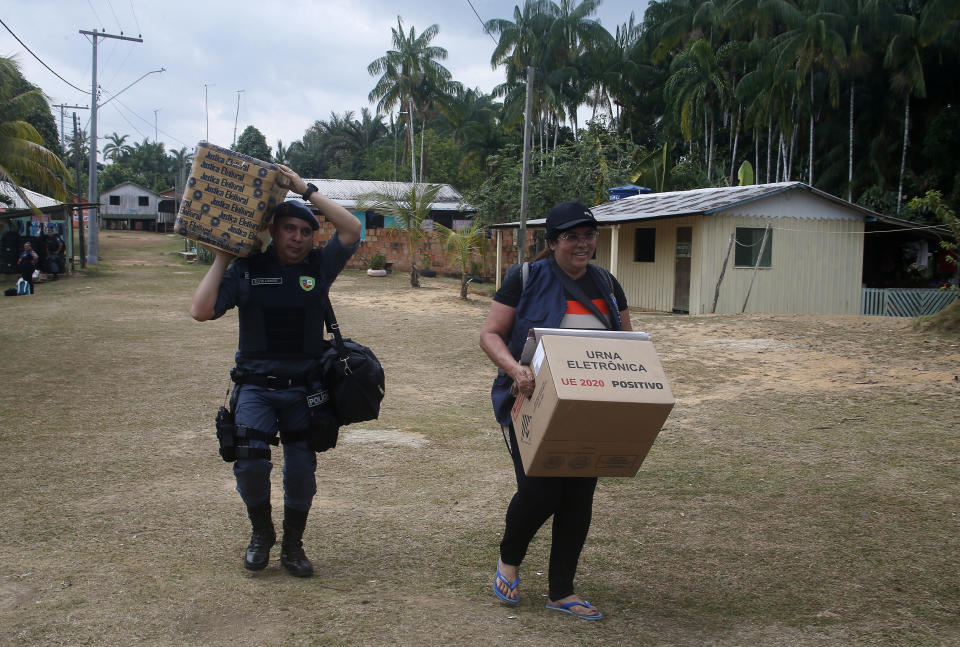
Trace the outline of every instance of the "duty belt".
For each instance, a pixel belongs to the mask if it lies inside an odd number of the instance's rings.
[[[244,371],[235,368],[231,370],[231,380],[237,384],[250,384],[262,387],[271,390],[279,390],[286,389],[298,386],[307,386],[309,382],[308,378],[304,376],[280,376],[248,373]]]

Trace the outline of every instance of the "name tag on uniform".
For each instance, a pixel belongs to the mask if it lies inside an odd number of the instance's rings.
[[[255,278],[251,279],[251,285],[280,285],[284,282],[282,277],[263,277],[261,278]]]

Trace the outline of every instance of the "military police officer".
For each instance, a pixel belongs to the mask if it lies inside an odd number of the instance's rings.
[[[286,166],[278,165],[293,190],[335,226],[336,234],[321,248],[315,250],[313,234],[320,226],[310,208],[295,200],[280,204],[268,229],[274,240],[262,255],[232,261],[233,255],[217,249],[212,266],[201,281],[193,297],[190,313],[196,321],[214,320],[236,305],[239,313],[239,344],[233,376],[231,459],[235,453],[234,471],[238,492],[246,505],[253,530],[244,560],[245,569],[256,571],[267,567],[270,549],[276,541],[270,502],[270,445],[283,441],[283,471],[284,507],[281,564],[295,577],[311,576],[313,567],[302,549],[302,537],[316,487],[316,451],[317,447],[316,426],[306,399],[317,387],[315,377],[319,370],[319,359],[327,343],[323,339],[323,296],[359,245],[362,226],[358,219]]]

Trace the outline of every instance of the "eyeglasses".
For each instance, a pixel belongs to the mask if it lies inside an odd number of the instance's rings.
[[[590,242],[594,241],[598,238],[599,232],[596,230],[592,230],[581,235],[571,232],[564,232],[558,235],[558,239],[565,242]]]

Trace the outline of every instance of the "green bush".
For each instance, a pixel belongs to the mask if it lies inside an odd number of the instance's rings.
[[[379,270],[386,268],[386,260],[385,256],[381,253],[377,253],[373,255],[370,261],[370,269]]]

